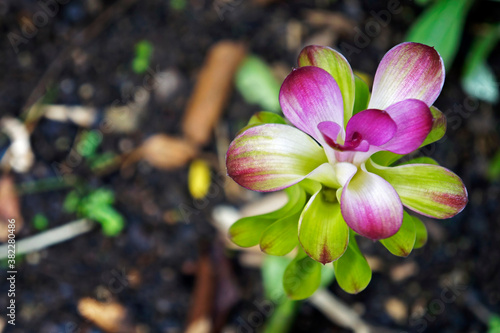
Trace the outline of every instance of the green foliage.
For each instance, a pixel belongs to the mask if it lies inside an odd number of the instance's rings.
[[[413,250],[416,238],[416,232],[414,223],[412,217],[406,212],[404,212],[402,226],[396,234],[389,238],[380,240],[380,243],[390,251],[393,255],[404,257],[408,256],[411,252]]]
[[[115,153],[110,151],[111,152],[106,152],[98,155],[94,155],[89,161],[90,167],[92,171],[98,171],[106,168],[114,163],[119,156]]]
[[[416,4],[420,5],[421,6],[425,6],[429,4],[432,0],[415,0]]]
[[[285,119],[281,116],[275,113],[266,111],[262,111],[255,113],[250,119],[246,126],[245,126],[236,134],[238,135],[242,133],[246,130],[252,127],[264,124],[272,124],[270,123],[279,124],[286,124],[286,123]]]
[[[135,56],[132,63],[132,68],[135,73],[140,74],[144,73],[149,67],[153,52],[153,46],[150,42],[146,40],[142,40],[135,45]]]
[[[84,196],[80,195],[77,191],[73,191],[68,194],[63,205],[64,208],[67,212],[74,213],[81,217],[90,219],[100,223],[102,227],[103,233],[107,236],[116,236],[121,232],[124,226],[124,219],[122,215],[113,208],[114,199],[114,193],[110,190],[100,188],[90,192]]]
[[[426,244],[428,237],[428,235],[426,227],[424,223],[418,218],[414,216],[412,216],[416,233],[416,237],[415,242],[414,249],[418,249],[422,247]]]
[[[235,80],[236,88],[248,103],[257,104],[263,109],[277,113],[281,110],[279,102],[279,98],[280,84],[273,75],[270,67],[261,59],[253,55],[249,55],[241,64],[235,76]]]
[[[300,302],[287,299],[278,305],[265,325],[263,331],[265,333],[282,333],[289,332],[293,324],[295,316],[300,306]]]
[[[465,91],[470,95],[479,99],[492,103],[496,103],[499,98],[498,84],[494,74],[487,62],[487,58],[498,42],[500,35],[500,24],[493,26],[489,26],[481,35],[477,37],[469,51],[465,63],[462,80],[462,85]]]
[[[286,122],[284,118],[279,115],[275,113],[264,111],[260,111],[262,112],[258,112],[251,117],[248,123],[249,126],[253,126],[258,125],[271,123],[282,124],[286,124]]]
[[[102,141],[102,135],[97,131],[94,130],[90,131],[84,131],[81,135],[79,140],[76,146],[76,149],[79,154],[84,157],[89,157],[93,156],[98,148]]]
[[[35,215],[32,222],[34,228],[37,230],[41,231],[47,229],[49,222],[46,216],[40,213],[39,213]]]
[[[450,67],[453,61],[460,45],[465,19],[473,0],[439,0],[426,10],[411,27],[406,39],[408,41],[421,43],[435,47],[442,57],[446,68]]]
[[[283,207],[271,213],[247,217],[241,219],[235,222],[229,229],[229,236],[234,243],[242,247],[250,247],[259,244],[265,231],[280,220],[288,217],[291,215],[296,217],[297,211],[301,210],[305,203],[305,197],[303,189],[301,189],[300,185],[295,185],[286,189],[285,190],[288,196],[289,200]],[[271,236],[266,236],[265,241],[264,249],[273,247],[269,243]],[[289,248],[288,242],[285,244],[278,244],[279,251],[283,251],[283,247]],[[298,217],[295,223],[298,223]],[[295,238],[297,237],[295,229]]]
[[[290,327],[293,323],[294,316],[300,305],[300,302],[294,301],[287,298],[283,287],[282,278],[287,267],[292,260],[286,257],[274,256],[266,256],[263,263],[262,270],[262,275],[266,301],[267,300],[273,308],[275,308],[265,325],[263,332],[275,333],[284,332],[288,332]]]
[[[495,314],[490,317],[488,325],[489,326],[488,331],[488,333],[500,333],[500,316],[499,316]]]
[[[400,163],[397,165],[416,164],[424,164],[439,165],[439,163],[435,160],[429,157],[423,156],[422,157],[418,157],[405,162]]]
[[[355,97],[354,101],[353,114],[359,113],[359,112],[364,110],[367,108],[370,98],[370,94],[368,86],[365,82],[364,80],[357,76],[355,76]]]
[[[170,0],[170,7],[174,9],[175,10],[179,11],[183,11],[186,7],[187,5],[187,1],[185,0]]]
[[[500,149],[494,156],[490,162],[489,165],[488,175],[489,177],[492,181],[497,179],[500,178]]]
[[[265,297],[275,303],[279,303],[283,301],[286,295],[281,278],[285,272],[286,268],[292,260],[290,258],[282,256],[265,256],[262,268],[262,274]]]
[[[324,189],[309,200],[308,204],[302,214],[299,230],[299,238],[302,246],[309,256],[318,261],[324,264],[335,260],[341,256],[346,249],[349,237],[349,229],[341,214],[339,201],[327,199],[324,194]],[[336,191],[330,190],[331,194],[335,197]]]
[[[359,293],[367,287],[371,279],[372,274],[371,269],[359,248],[355,239],[354,232],[350,233],[348,248],[345,253],[336,261],[333,264],[337,281],[340,287],[345,291],[352,294]]]
[[[285,271],[283,278],[283,286],[286,293],[291,299],[297,300],[304,299],[312,295],[318,288],[321,282],[321,264],[318,262],[312,259],[299,247],[299,250],[295,258],[288,266]]]

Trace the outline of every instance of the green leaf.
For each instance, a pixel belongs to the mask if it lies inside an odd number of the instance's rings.
[[[63,204],[63,207],[65,211],[69,213],[73,213],[77,211],[80,202],[80,198],[76,191],[72,191],[67,194],[67,195]]]
[[[123,216],[112,207],[107,205],[102,205],[98,206],[95,206],[92,210],[88,212],[88,218],[89,218],[98,222],[101,224],[103,232],[106,236],[115,236],[119,234],[122,230],[124,226],[124,221]]]
[[[489,325],[488,332],[489,333],[500,333],[500,316],[496,314],[492,314],[489,320],[488,327]]]
[[[431,1],[433,0],[417,0],[414,2],[420,6],[425,6]]]
[[[297,231],[297,227],[300,216],[300,212],[299,212],[278,220],[265,229],[260,240],[260,247],[262,251],[269,255],[282,256],[287,254],[295,248],[298,244]]]
[[[499,178],[500,176],[500,150],[495,153],[489,164],[488,177],[493,181]]]
[[[414,222],[411,216],[405,211],[403,215],[403,220],[402,225],[398,232],[394,235],[386,239],[379,240],[383,246],[393,254],[397,256],[405,257],[409,255],[411,252],[413,250],[416,238],[416,232]]]
[[[430,132],[424,141],[419,147],[423,147],[427,145],[437,141],[445,135],[447,126],[446,116],[438,109],[434,106],[429,107],[433,117],[433,125]]]
[[[365,81],[360,78],[357,76],[355,76],[355,98],[354,102],[353,115],[361,111],[366,110],[367,107],[370,99],[370,94],[368,86],[365,82]]]
[[[279,124],[286,124],[286,123],[285,119],[281,116],[275,113],[265,111],[262,111],[255,113],[250,119],[247,125],[242,128],[236,135],[237,136],[245,131],[249,128],[255,126],[272,123]]]
[[[149,67],[153,52],[153,46],[150,42],[146,40],[142,40],[135,45],[135,56],[132,63],[132,68],[135,73],[140,74],[144,73]]]
[[[280,303],[272,313],[270,318],[265,324],[264,328],[262,332],[265,333],[285,333],[289,332],[294,322],[296,314],[300,307],[301,302],[286,299],[283,303]]]
[[[80,139],[76,147],[77,152],[84,157],[88,157],[93,156],[98,148],[102,141],[102,134],[95,130],[90,131],[85,131],[81,134]]]
[[[291,299],[297,300],[304,299],[312,295],[316,291],[320,284],[321,280],[321,264],[310,258],[300,247],[296,257],[288,266],[285,271],[283,278],[283,286],[286,293]]]
[[[425,225],[418,217],[412,216],[411,216],[414,223],[414,225],[416,233],[416,238],[415,242],[414,249],[417,249],[422,247],[426,244],[428,237],[427,230]]]
[[[109,151],[98,155],[93,156],[93,158],[89,161],[90,167],[92,171],[96,171],[104,169],[112,165],[117,162],[120,158],[120,156],[113,152]]]
[[[275,113],[265,111],[261,111],[256,113],[249,119],[248,125],[257,125],[271,123],[286,124],[286,123],[285,119],[281,116]]]
[[[498,42],[500,35],[500,24],[489,27],[486,32],[476,38],[470,49],[465,61],[462,79],[462,85],[465,91],[470,95],[479,99],[492,103],[496,103],[499,98],[498,83],[492,70],[487,63],[487,58]]]
[[[368,160],[366,164],[366,169],[380,176],[390,183],[397,192],[402,202],[405,206],[418,213],[442,219],[451,217],[457,214],[464,208],[467,203],[467,192],[462,181],[456,174],[445,168],[436,165],[422,164],[404,165],[393,167],[385,167],[379,166]]]
[[[335,274],[332,265],[323,265],[321,268],[321,280],[320,285],[321,287],[325,287],[329,286],[334,279],[335,278]]]
[[[384,166],[388,166],[392,164],[405,155],[396,154],[389,151],[379,151],[371,156],[370,159],[379,165]]]
[[[235,78],[235,84],[237,89],[247,102],[253,104],[257,104],[265,110],[279,113],[281,109],[279,102],[280,83],[275,78],[270,67],[261,59],[253,55],[249,55],[242,63],[236,73]]]
[[[418,157],[399,164],[398,165],[417,164],[424,164],[439,165],[439,163],[435,160],[429,157],[424,156],[422,157]]]
[[[342,216],[340,209],[340,205],[336,198],[335,190],[329,189],[322,189],[311,198],[302,213],[299,226],[299,239],[302,246],[308,255],[313,259],[324,264],[335,260],[343,254],[347,247],[349,236],[349,229]]]
[[[262,267],[262,275],[265,297],[275,303],[281,303],[286,296],[285,291],[283,285],[283,276],[286,269],[292,260],[290,258],[281,256],[265,256]]]
[[[425,11],[412,26],[406,38],[406,41],[416,42],[432,46],[439,52],[447,69],[451,65],[459,48],[465,20],[468,11],[473,1],[469,0],[439,0]]]
[[[87,203],[88,206],[89,204],[89,209],[92,209],[93,206],[107,205],[111,205],[113,204],[115,200],[115,196],[113,191],[108,189],[102,188],[100,188],[92,192],[86,197]]]
[[[295,205],[288,213],[288,215],[280,219],[265,229],[260,240],[260,247],[262,251],[270,255],[281,256],[285,255],[294,249],[298,244],[298,224],[301,213],[306,201],[306,194],[299,186],[300,195]]]
[[[351,233],[347,250],[338,260],[333,263],[337,282],[342,289],[347,292],[353,294],[359,293],[367,287],[371,279],[372,274],[371,269],[366,260],[359,249],[359,248],[355,239],[354,233]]]
[[[170,7],[175,10],[178,11],[182,11],[186,8],[187,4],[187,0],[170,0]]]
[[[271,224],[284,217],[296,206],[300,199],[302,190],[297,184],[286,189],[285,190],[288,196],[289,200],[283,207],[273,212],[255,216],[245,217],[235,222],[229,229],[229,238],[237,245],[243,247],[249,247],[258,245],[263,233]]]
[[[35,229],[40,231],[43,230],[47,229],[49,222],[46,216],[40,213],[39,213],[35,215],[32,222]]]

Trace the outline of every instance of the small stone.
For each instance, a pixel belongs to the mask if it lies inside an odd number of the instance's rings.
[[[63,79],[60,84],[60,88],[63,93],[68,95],[72,93],[74,91],[75,87],[75,85],[74,80],[70,79]]]
[[[413,261],[408,261],[410,262],[403,263],[403,264],[392,267],[390,271],[390,275],[392,280],[397,282],[402,281],[408,278],[417,274],[418,270],[419,269],[417,264]]]
[[[34,252],[26,255],[26,261],[31,265],[38,265],[41,259],[40,253],[38,252]]]
[[[90,84],[89,83],[85,83],[80,86],[78,90],[78,94],[82,99],[87,100],[91,99],[94,95],[95,91],[94,87]]]
[[[396,322],[401,324],[405,322],[408,316],[408,308],[406,304],[399,299],[394,297],[391,297],[385,301],[384,306],[386,313]]]

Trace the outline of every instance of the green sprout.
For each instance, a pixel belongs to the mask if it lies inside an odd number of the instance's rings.
[[[101,224],[103,232],[106,236],[116,236],[121,232],[124,226],[124,217],[116,210],[112,206],[115,200],[114,193],[110,190],[100,188],[91,192],[84,196],[76,191],[71,191],[67,196],[63,205],[65,210],[70,213],[75,213],[81,217],[96,221]]]

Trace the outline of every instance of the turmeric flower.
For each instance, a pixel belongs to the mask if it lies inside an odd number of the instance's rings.
[[[461,179],[449,170],[434,164],[409,163],[397,166],[388,166],[400,157],[438,139],[444,134],[445,124],[444,115],[432,105],[441,92],[445,76],[443,62],[439,54],[431,47],[416,43],[404,43],[396,46],[384,56],[375,74],[371,98],[364,85],[353,73],[349,63],[341,54],[330,48],[318,46],[308,46],[301,53],[298,61],[300,67],[292,70],[282,85],[279,98],[283,113],[290,124],[265,124],[248,128],[235,138],[227,152],[227,170],[230,177],[243,187],[256,191],[267,192],[281,190],[298,183],[305,184],[309,192],[302,207],[295,214],[295,232],[302,247],[309,256],[322,263],[334,261],[343,255],[349,244],[349,229],[360,235],[375,240],[386,239],[396,234],[403,224],[404,207],[423,215],[438,218],[449,218],[460,212],[467,203],[467,193]],[[268,221],[262,230],[272,228],[273,223]],[[275,236],[274,243],[286,241]]]

